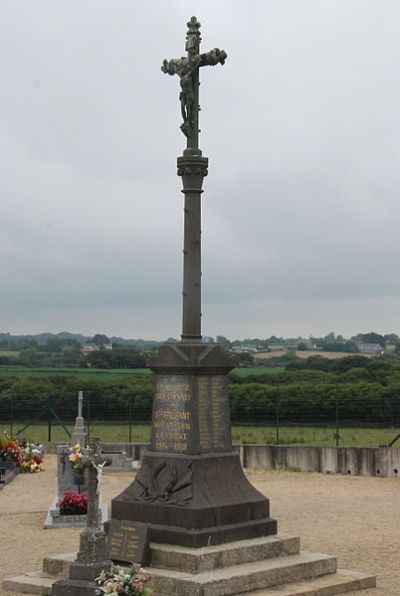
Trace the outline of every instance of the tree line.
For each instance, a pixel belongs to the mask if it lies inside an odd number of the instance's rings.
[[[357,355],[338,360],[327,360],[317,356],[303,361],[295,361],[288,364],[283,372],[272,374],[255,374],[244,377],[231,372],[229,380],[229,393],[232,421],[240,423],[274,423],[278,420],[282,423],[333,423],[338,416],[342,422],[353,424],[367,424],[400,425],[400,363],[397,358],[368,359]],[[0,421],[34,419],[40,415],[44,418],[50,405],[62,421],[73,421],[76,415],[77,394],[80,389],[84,391],[85,416],[91,420],[106,421],[149,421],[151,417],[153,386],[153,376],[137,374],[116,380],[80,379],[66,375],[60,376],[49,376],[43,379],[32,378],[0,377]]]

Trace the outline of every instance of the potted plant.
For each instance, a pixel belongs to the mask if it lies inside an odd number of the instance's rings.
[[[62,515],[83,515],[87,514],[88,497],[87,493],[78,493],[71,490],[66,490],[63,498],[59,501],[60,513]]]

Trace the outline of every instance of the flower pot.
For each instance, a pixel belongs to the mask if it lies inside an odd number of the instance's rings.
[[[80,488],[85,482],[85,476],[83,472],[80,472],[74,471],[73,474],[74,483]]]

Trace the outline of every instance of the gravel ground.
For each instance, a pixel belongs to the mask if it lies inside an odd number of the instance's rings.
[[[391,479],[303,473],[250,471],[248,475],[253,484],[270,498],[272,516],[279,520],[279,532],[301,536],[303,549],[337,555],[340,567],[376,574],[378,578],[378,588],[367,592],[368,596],[400,596],[400,479]],[[33,475],[20,475],[0,492],[0,585],[4,577],[41,569],[42,557],[77,550],[80,528],[43,530],[43,524],[46,513],[56,491],[56,456],[48,455],[45,460],[46,472]],[[103,498],[107,502],[131,482],[131,475],[124,473],[108,473],[103,476]],[[12,596],[12,592],[6,592],[0,588],[0,594]]]

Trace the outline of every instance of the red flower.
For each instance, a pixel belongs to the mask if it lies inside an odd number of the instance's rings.
[[[60,510],[61,515],[73,515],[86,514],[87,512],[88,497],[87,493],[77,493],[71,490],[66,490],[63,499],[59,502]]]

